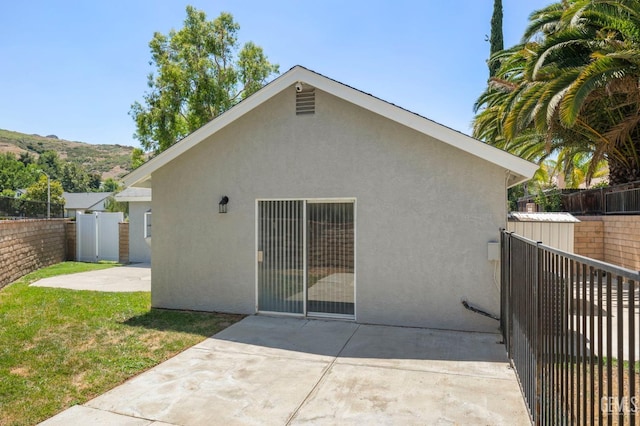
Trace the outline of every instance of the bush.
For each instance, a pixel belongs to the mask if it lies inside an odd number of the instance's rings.
[[[552,188],[545,190],[541,190],[537,195],[535,200],[536,204],[540,207],[541,211],[546,212],[558,212],[562,211],[562,201],[560,192],[557,187],[553,186]]]

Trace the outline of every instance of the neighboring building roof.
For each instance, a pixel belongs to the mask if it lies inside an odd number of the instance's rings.
[[[504,168],[509,171],[506,180],[509,187],[530,179],[538,168],[538,166],[525,160],[407,110],[319,74],[300,66],[295,66],[240,103],[214,119],[124,177],[125,186],[150,187],[152,173],[242,116],[296,83],[301,82],[311,86],[415,130]]]
[[[128,187],[114,196],[117,202],[150,202],[152,199],[152,192],[151,188]]]
[[[65,209],[70,210],[91,210],[95,206],[113,194],[112,192],[105,192],[73,193],[63,192],[62,196],[65,200]]]
[[[528,222],[544,222],[567,223],[577,223],[581,221],[569,213],[563,212],[537,212],[533,213],[521,212],[511,212],[509,215],[509,221]]]

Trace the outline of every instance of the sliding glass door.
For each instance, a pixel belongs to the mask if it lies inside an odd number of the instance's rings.
[[[355,274],[354,201],[276,200],[258,201],[257,212],[257,286],[259,311],[321,316],[353,317],[355,311],[354,288]]]
[[[311,314],[354,315],[354,215],[353,203],[336,202],[332,203],[320,202],[307,202],[307,231],[307,312]]]

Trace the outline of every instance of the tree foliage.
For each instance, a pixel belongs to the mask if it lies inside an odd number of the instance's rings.
[[[100,189],[102,185],[102,177],[100,173],[94,173],[96,172],[92,173],[88,173],[88,181],[89,191],[93,192],[97,192],[101,190]]]
[[[59,181],[62,185],[64,191],[76,193],[81,192],[93,192],[98,191],[101,185],[101,176],[96,173],[88,173],[82,166],[77,163],[65,161],[60,158],[57,152],[53,151],[45,151],[39,157],[36,163],[37,169],[44,171],[53,180]]]
[[[134,170],[144,164],[145,160],[145,155],[144,151],[140,148],[134,148],[131,154],[131,166],[132,170]]]
[[[498,52],[504,50],[503,31],[502,24],[503,26],[503,13],[502,0],[494,0],[493,12],[491,20],[490,48],[489,73],[490,77],[494,76],[500,66],[499,60],[492,60],[493,56]]]
[[[77,163],[67,163],[62,164],[61,170],[60,181],[64,190],[64,191],[73,193],[88,192],[90,191],[90,177]]]
[[[63,162],[60,159],[58,153],[54,151],[45,151],[38,157],[37,164],[38,168],[42,170],[49,175],[51,179],[58,180],[62,173]]]
[[[564,163],[562,167],[570,169],[576,156],[588,156],[587,182],[604,159],[608,162],[611,184],[640,180],[640,0],[566,0],[532,13],[521,44],[493,55],[501,65],[476,103],[476,116],[474,122],[474,136],[533,161],[541,162],[552,154],[558,154]]]
[[[273,74],[278,72],[278,66],[269,62],[261,47],[249,41],[240,50],[236,36],[240,27],[229,13],[222,13],[212,21],[207,20],[205,13],[187,5],[184,27],[178,31],[172,30],[166,35],[156,32],[149,44],[152,56],[151,64],[155,65],[156,73],[151,73],[148,78],[149,91],[144,94],[142,103],[136,101],[132,106],[130,113],[136,124],[135,136],[145,150],[161,152],[262,87]]]
[[[26,165],[15,157],[12,153],[0,154],[0,192],[8,191],[5,194],[15,193],[16,190],[25,188],[35,182],[38,176],[37,168],[33,165]]]
[[[110,212],[124,212],[128,217],[129,203],[127,202],[118,202],[114,196],[110,196],[105,200],[104,207],[105,211]]]
[[[18,160],[24,164],[26,167],[30,164],[34,164],[36,161],[34,157],[30,152],[26,151],[23,152],[19,154]]]
[[[48,175],[52,182],[56,181],[60,183],[64,191],[71,192],[94,192],[100,190],[102,181],[100,175],[96,173],[89,173],[79,164],[61,160],[55,151],[46,151],[41,154],[37,160],[31,155],[21,155],[17,159],[13,153],[0,154],[0,192],[3,196],[14,195],[17,190],[29,187],[38,181],[41,176]]]
[[[116,192],[120,190],[121,186],[119,182],[112,178],[108,178],[102,183],[102,187],[101,190],[105,192]]]
[[[48,181],[46,175],[41,175],[39,179],[33,184],[27,188],[25,194],[21,197],[27,200],[44,202],[48,202]],[[64,204],[64,199],[62,196],[63,192],[63,188],[59,181],[52,180],[50,183],[50,202],[53,204]]]

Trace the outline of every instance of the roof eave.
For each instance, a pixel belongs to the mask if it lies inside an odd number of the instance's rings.
[[[123,182],[126,187],[139,185],[145,187],[150,187],[150,182],[144,183],[150,181],[152,172],[165,165],[200,142],[245,114],[254,109],[297,81],[295,77],[295,72],[299,67],[294,67],[293,69],[277,78],[240,103],[212,120],[177,143],[173,145],[124,177]]]
[[[214,119],[127,175],[123,179],[125,186],[151,187],[151,174],[197,144],[263,103],[298,81],[302,81],[323,91],[340,98],[434,138],[513,172],[513,180],[506,183],[510,187],[531,179],[538,166],[502,150],[481,142],[469,136],[385,101],[319,74],[300,66],[295,66],[240,103]]]
[[[538,166],[534,164],[527,161],[522,167],[519,167],[519,171],[512,169],[508,169],[510,173],[507,182],[507,188],[510,188],[522,183],[529,181],[533,176],[538,169]]]

